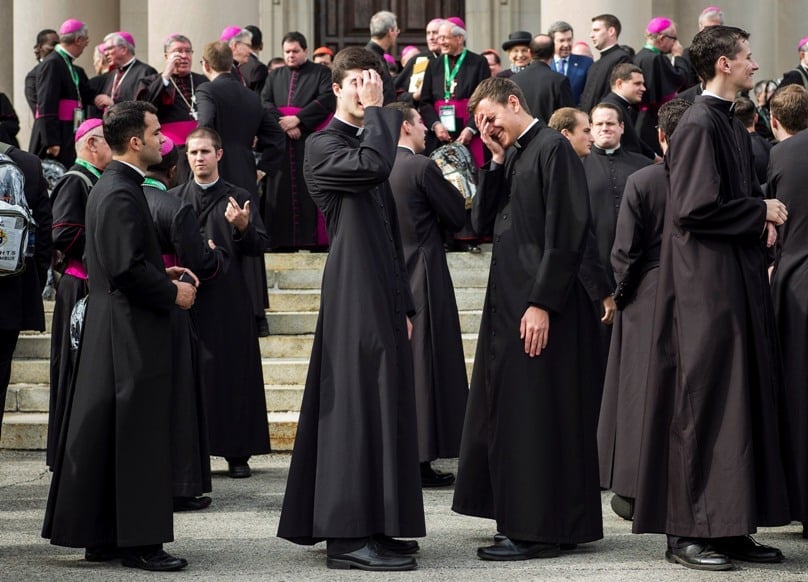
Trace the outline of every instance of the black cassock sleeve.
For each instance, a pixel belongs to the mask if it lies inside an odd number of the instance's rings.
[[[180,210],[175,216],[171,226],[171,239],[180,263],[194,272],[201,281],[212,279],[222,272],[226,271],[230,255],[224,247],[218,245],[215,250],[211,249],[204,238],[200,236],[201,228],[193,208],[188,204],[184,204]]]
[[[89,191],[83,180],[77,176],[67,175],[62,178],[55,189],[51,198],[53,222],[52,233],[54,248],[70,258],[82,260],[85,244],[85,208]]]

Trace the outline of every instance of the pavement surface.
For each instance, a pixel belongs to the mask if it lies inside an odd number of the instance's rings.
[[[332,570],[325,568],[325,546],[301,547],[275,537],[290,457],[287,453],[252,458],[253,478],[236,480],[226,477],[226,462],[214,458],[213,504],[205,511],[175,514],[174,532],[176,541],[166,545],[166,551],[189,561],[187,570],[159,575],[123,567],[119,562],[89,563],[83,560],[83,550],[56,547],[39,537],[50,480],[42,452],[0,451],[0,581],[74,580],[98,581],[162,579],[171,580],[406,580],[461,580],[468,582],[496,580],[597,581],[737,581],[808,580],[808,541],[801,538],[801,525],[762,529],[756,537],[762,543],[779,546],[787,557],[785,563],[772,565],[738,564],[734,571],[715,573],[699,572],[667,563],[664,559],[665,539],[660,535],[631,535],[629,523],[614,515],[609,506],[610,492],[603,493],[604,539],[553,559],[512,562],[485,562],[476,558],[476,547],[491,544],[495,526],[492,521],[461,516],[450,511],[452,488],[424,490],[427,537],[420,540],[419,569],[412,572],[390,573]],[[455,462],[439,461],[434,467],[444,470],[455,470]]]

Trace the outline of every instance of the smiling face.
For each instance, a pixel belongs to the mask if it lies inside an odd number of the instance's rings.
[[[738,91],[747,91],[753,88],[754,84],[753,74],[760,68],[752,56],[750,46],[748,40],[742,39],[738,41],[740,49],[737,53],[734,58],[721,57],[719,60],[719,66],[725,67],[728,80],[733,87]]]
[[[639,73],[633,72],[629,80],[625,81],[618,79],[616,84],[617,92],[627,100],[630,104],[635,104],[640,102],[646,90],[643,74]]]
[[[442,54],[455,55],[459,55],[462,51],[464,47],[464,38],[461,34],[456,36],[451,33],[454,27],[452,23],[446,22],[440,25],[439,30],[439,36],[438,40],[440,44]]]
[[[288,67],[295,68],[299,67],[305,63],[308,57],[307,50],[304,50],[297,41],[288,41],[283,43],[282,47],[284,62]],[[323,55],[329,58],[328,62],[322,64],[330,64],[330,57],[327,53]]]
[[[488,133],[494,141],[506,148],[512,146],[527,127],[532,120],[532,117],[524,115],[516,96],[509,95],[507,103],[503,104],[485,98],[481,100],[474,111],[475,119],[479,117],[489,123]]]
[[[623,134],[623,123],[618,121],[618,114],[614,109],[607,107],[599,107],[592,112],[592,131],[594,139],[594,144],[601,149],[608,150],[615,149],[620,145],[620,141]]]
[[[508,50],[508,56],[512,65],[519,67],[525,67],[529,65],[531,61],[531,54],[529,46],[525,45],[517,45]]]
[[[440,51],[440,44],[438,41],[440,22],[439,20],[433,20],[427,25],[426,32],[426,42],[429,51],[435,53]]]
[[[553,38],[555,55],[559,58],[567,58],[571,54],[573,43],[573,35],[572,31],[566,31],[564,32],[557,32],[553,33]]]

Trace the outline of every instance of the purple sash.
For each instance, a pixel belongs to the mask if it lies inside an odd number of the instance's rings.
[[[165,136],[170,138],[178,147],[184,146],[188,135],[197,128],[198,124],[197,120],[189,120],[185,121],[166,122],[161,124],[161,131]]]
[[[302,109],[302,108],[291,106],[285,106],[281,107],[277,107],[278,111],[284,116],[297,115]],[[325,121],[320,124],[314,128],[314,131],[320,131],[326,127],[333,117],[333,113],[329,114]]]
[[[83,280],[87,280],[87,273],[85,268],[82,262],[76,259],[68,259],[68,261],[64,273]]]

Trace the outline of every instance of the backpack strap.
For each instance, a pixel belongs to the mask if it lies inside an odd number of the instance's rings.
[[[13,145],[2,142],[0,142],[0,153],[4,154],[8,154],[8,152],[15,146],[11,146]]]
[[[63,176],[71,175],[79,177],[85,184],[88,190],[93,188],[93,184],[89,177],[83,173],[79,171],[75,170],[69,170],[64,173]]]

